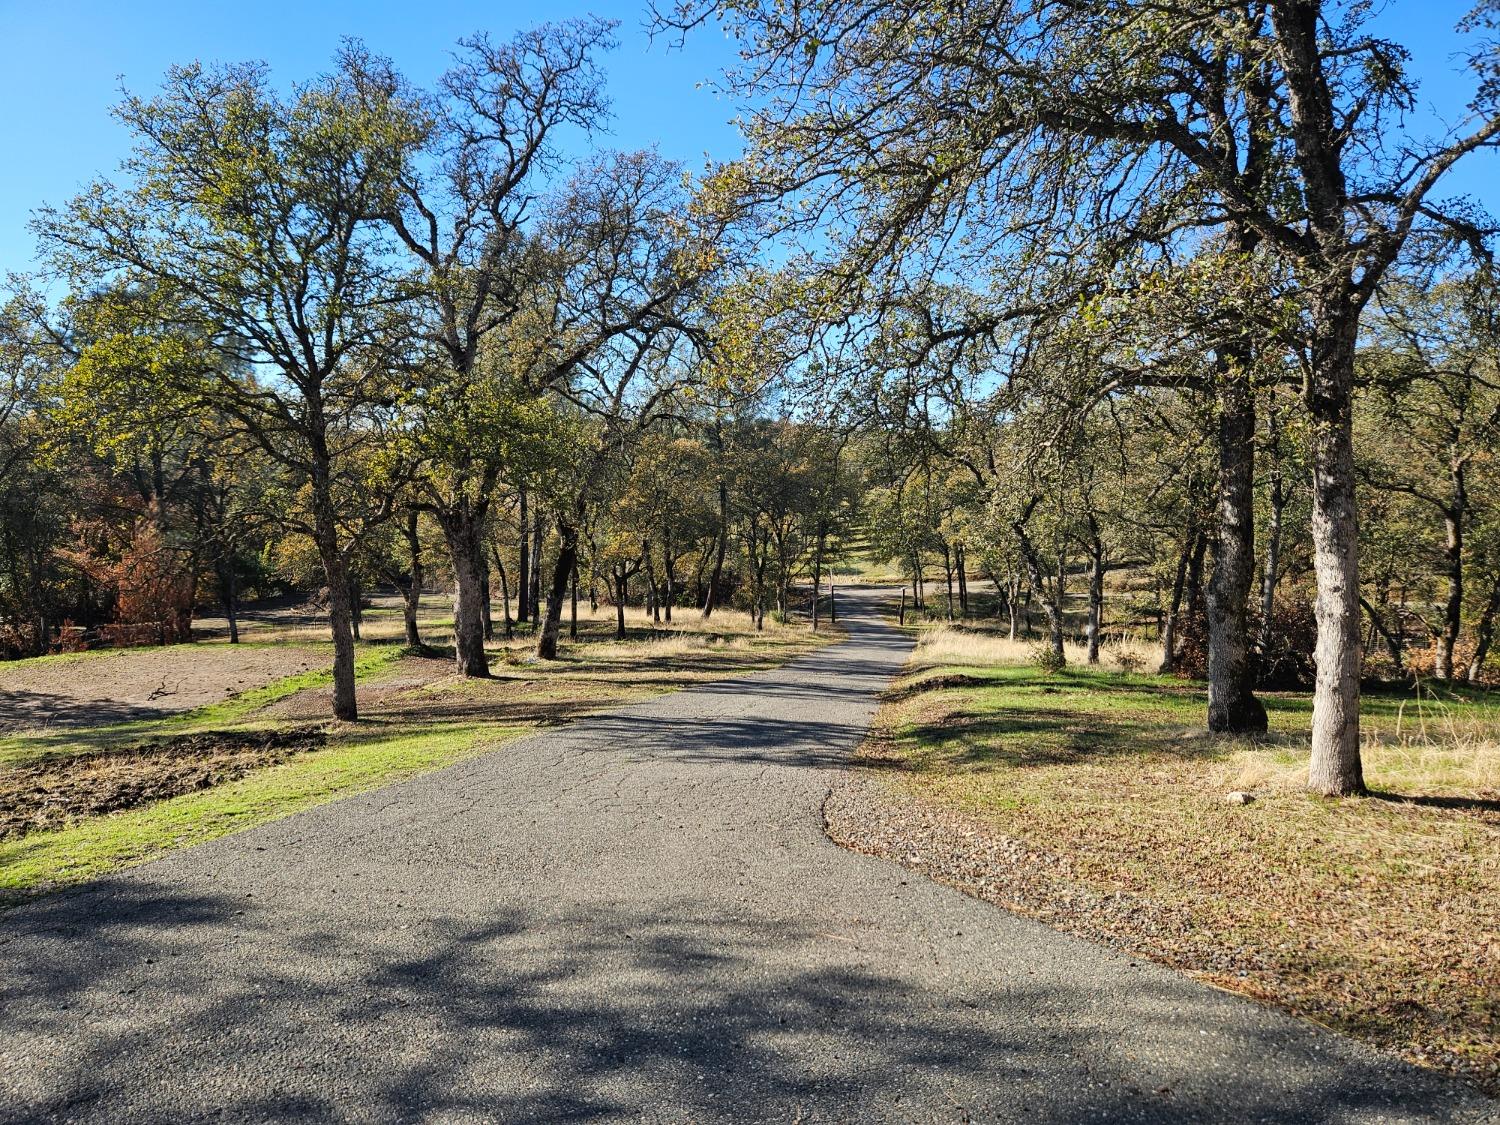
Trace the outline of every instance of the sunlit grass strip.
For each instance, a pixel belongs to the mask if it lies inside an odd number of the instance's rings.
[[[172,849],[196,844],[278,818],[309,807],[450,764],[526,733],[526,728],[480,723],[411,730],[355,732],[323,749],[299,755],[225,785],[111,815],[91,818],[69,827],[0,843],[0,906],[10,905],[30,895],[82,882],[106,872],[144,862]]]
[[[332,666],[289,675],[225,699],[174,715],[82,728],[70,728],[0,737],[0,766],[18,767],[32,764],[54,755],[94,749],[104,745],[188,734],[236,723],[252,713],[282,699],[332,682]],[[368,680],[399,659],[404,651],[396,646],[374,646],[358,651],[355,664],[356,679]]]

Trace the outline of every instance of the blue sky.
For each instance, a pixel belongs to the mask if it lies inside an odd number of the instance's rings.
[[[647,40],[645,0],[563,2],[545,5],[439,0],[220,3],[214,0],[113,0],[0,0],[0,154],[0,273],[28,268],[34,246],[25,226],[31,209],[43,202],[62,203],[98,173],[113,170],[129,143],[109,114],[122,81],[135,91],[151,91],[169,65],[196,59],[219,61],[265,60],[281,81],[305,78],[326,67],[343,35],[360,36],[377,52],[391,56],[414,81],[427,84],[444,69],[457,38],[483,28],[499,39],[536,22],[589,12],[620,20],[620,48],[606,60],[615,112],[613,145],[630,149],[656,143],[664,155],[697,165],[705,154],[724,159],[739,151],[732,106],[698,83],[715,77],[733,57],[732,47],[716,32],[699,32],[680,52]],[[1440,120],[1455,120],[1462,112],[1468,84],[1453,57],[1462,42],[1451,30],[1468,5],[1450,0],[1395,0],[1378,17],[1381,31],[1411,48],[1427,112]],[[1456,174],[1448,191],[1473,193],[1493,211],[1500,209],[1500,157],[1483,153]]]

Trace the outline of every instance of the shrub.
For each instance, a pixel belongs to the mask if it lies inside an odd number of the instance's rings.
[[[1273,603],[1270,632],[1266,651],[1261,654],[1257,678],[1259,687],[1286,690],[1308,687],[1313,683],[1315,675],[1314,653],[1316,644],[1317,626],[1313,603],[1308,597],[1296,593],[1286,596],[1278,596]]]
[[[1174,674],[1184,678],[1201,680],[1207,678],[1208,628],[1206,616],[1200,612],[1184,611],[1177,626],[1177,646],[1174,663]]]
[[[1063,654],[1057,652],[1048,644],[1044,644],[1034,649],[1032,655],[1032,660],[1043,673],[1051,675],[1061,672],[1067,663]]]

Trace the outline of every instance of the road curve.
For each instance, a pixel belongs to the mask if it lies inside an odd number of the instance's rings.
[[[710,1121],[1334,1121],[1495,1120],[1495,1103],[1333,1034],[1009,914],[827,842],[819,810],[830,776],[865,731],[878,691],[906,658],[906,639],[876,619],[873,595],[848,596],[849,640],[773,671],[680,692],[535,735],[459,765],[206,844],[0,917],[0,1120],[9,1121]]]

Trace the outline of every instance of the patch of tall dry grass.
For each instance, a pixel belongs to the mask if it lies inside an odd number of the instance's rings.
[[[1500,707],[1469,703],[1459,707],[1439,701],[1427,700],[1402,704],[1394,720],[1367,715],[1361,726],[1361,756],[1366,783],[1373,790],[1398,792],[1405,795],[1464,794],[1486,797],[1500,794]],[[1218,781],[1237,788],[1300,791],[1305,788],[1308,772],[1306,758],[1307,738],[1300,734],[1271,743],[1248,743],[1217,766]]]
[[[913,660],[920,665],[932,667],[942,665],[1024,665],[1034,663],[1037,649],[1043,642],[1036,640],[1011,640],[1007,635],[966,629],[941,623],[924,629],[919,634]],[[1154,671],[1160,660],[1159,648],[1124,634],[1108,636],[1101,647],[1100,667],[1112,671]],[[1065,655],[1070,664],[1084,666],[1087,662],[1086,646],[1068,642],[1065,646]]]

